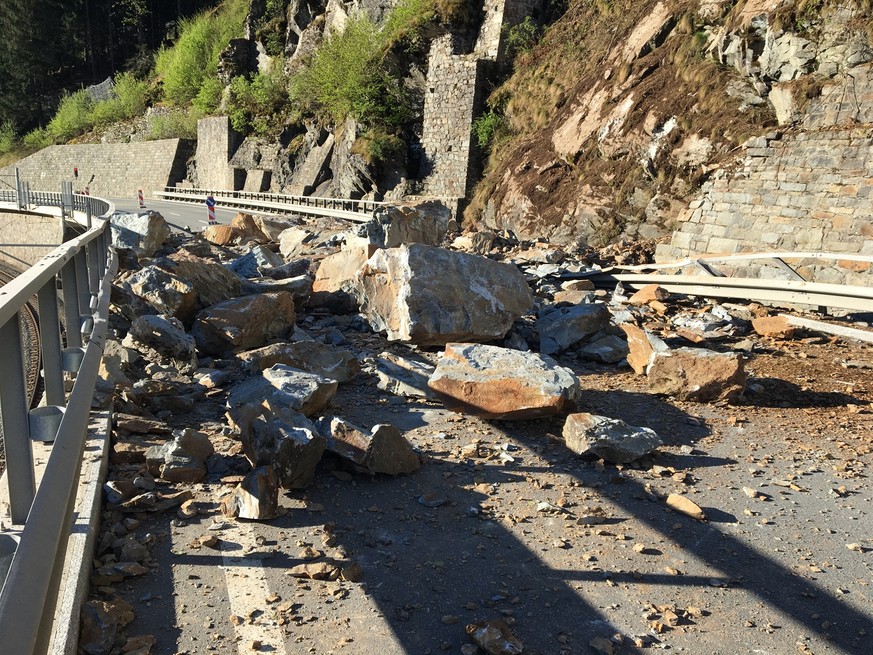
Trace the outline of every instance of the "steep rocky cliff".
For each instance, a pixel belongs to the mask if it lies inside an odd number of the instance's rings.
[[[748,138],[834,128],[830,125],[804,123],[806,111],[826,87],[849,80],[873,58],[870,3],[761,0],[734,2],[710,0],[695,2],[571,0],[565,14],[548,30],[539,45],[516,61],[516,71],[510,80],[491,95],[490,105],[503,111],[506,135],[495,143],[488,170],[465,214],[468,224],[513,231],[518,237],[601,243],[623,236],[647,238],[669,235],[705,182],[742,163]],[[842,85],[843,102],[862,105],[871,99],[853,94],[853,85]],[[870,120],[858,112],[853,121]]]

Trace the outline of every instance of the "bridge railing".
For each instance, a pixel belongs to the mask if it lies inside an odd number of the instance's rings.
[[[9,501],[13,524],[24,526],[0,594],[0,631],[3,655],[31,655],[48,651],[71,523],[94,390],[105,343],[111,282],[118,268],[116,253],[110,251],[109,220],[98,220],[96,225],[82,235],[59,246],[31,268],[0,289],[0,361],[4,367],[0,385],[0,420],[5,448]],[[19,316],[25,306],[35,295],[38,300],[40,337],[46,405],[35,409],[28,408]],[[36,484],[31,440],[54,442],[38,489]],[[90,197],[74,197],[72,206],[97,208]],[[70,395],[66,397],[63,375],[76,376]],[[65,201],[56,194],[38,193],[39,201]],[[62,302],[65,331],[62,339],[58,289]]]
[[[164,191],[156,191],[155,195],[168,199],[195,202],[203,202],[208,196],[212,196],[220,206],[246,209],[267,210],[288,213],[298,213],[329,216],[362,222],[370,220],[377,209],[390,203],[378,201],[319,197],[256,192],[209,189],[165,187]]]
[[[84,226],[90,227],[92,219],[105,214],[111,210],[111,204],[101,198],[72,193],[71,185],[60,192],[32,191],[28,183],[19,181],[17,190],[0,190],[0,202],[14,203],[20,211],[28,211],[41,207],[59,207],[64,218],[73,218],[73,212],[81,212]]]

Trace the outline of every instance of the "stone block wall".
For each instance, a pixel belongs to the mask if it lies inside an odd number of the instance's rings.
[[[7,211],[0,213],[0,262],[7,264],[18,270],[24,270],[34,264],[63,242],[63,228],[59,217]]]
[[[198,120],[197,146],[195,155],[196,165],[196,186],[205,189],[238,190],[244,181],[244,177],[239,176],[229,162],[240,145],[240,137],[231,127],[229,118],[225,116],[205,118]]]
[[[731,254],[745,252],[787,251],[819,251],[868,255],[873,256],[873,67],[866,65],[852,69],[840,83],[827,86],[820,97],[811,102],[801,128],[783,133],[773,133],[750,140],[746,145],[744,161],[733,171],[726,170],[703,186],[701,195],[680,218],[680,224],[670,243],[657,247],[656,260],[665,262],[695,254]],[[873,266],[862,262],[843,262],[836,268],[818,259],[799,263],[807,274],[822,282],[870,284],[873,279]]]
[[[542,7],[542,0],[484,0],[485,17],[472,53],[462,53],[463,46],[448,34],[433,41],[429,54],[421,144],[425,162],[421,172],[424,194],[450,201],[467,196],[482,155],[472,138],[472,122],[483,108],[489,80],[493,77],[494,65],[502,61],[504,29],[519,23]]]
[[[178,139],[134,143],[61,145],[46,148],[12,165],[0,170],[0,174],[12,174],[16,166],[20,169],[22,181],[28,181],[33,190],[60,191],[62,182],[73,181],[75,191],[82,191],[87,185],[91,195],[110,197],[135,197],[138,190],[142,189],[147,198],[155,191],[174,184],[185,177],[185,168],[188,151],[187,144]],[[78,168],[78,179],[74,179],[73,168]]]

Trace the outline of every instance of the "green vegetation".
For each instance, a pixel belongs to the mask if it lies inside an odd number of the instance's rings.
[[[177,106],[184,106],[197,98],[205,82],[216,77],[219,53],[226,48],[231,39],[241,34],[249,3],[245,0],[228,0],[215,11],[205,12],[182,22],[179,37],[173,47],[163,48],[158,52],[155,63],[155,72],[162,82],[165,101]],[[201,104],[209,104],[205,99],[201,99]]]
[[[13,151],[18,145],[18,139],[13,125],[11,121],[7,121],[0,125],[0,154],[7,154]]]
[[[477,142],[478,146],[484,150],[489,150],[499,135],[506,132],[507,128],[505,119],[502,113],[497,111],[492,108],[478,117],[473,121],[472,130]]]
[[[267,136],[273,127],[284,123],[284,115],[288,109],[288,98],[285,78],[282,72],[283,64],[279,61],[274,63],[271,71],[267,73],[258,73],[250,80],[242,76],[234,78],[230,85],[227,110],[233,128],[242,133],[253,132],[260,136]]]
[[[195,139],[197,134],[197,121],[204,116],[195,110],[174,110],[167,114],[156,116],[150,121],[150,130],[147,136],[148,140],[156,140],[174,138]]]
[[[507,51],[510,57],[514,57],[521,53],[529,52],[536,45],[540,38],[542,32],[539,26],[528,15],[522,22],[505,30],[505,40]]]

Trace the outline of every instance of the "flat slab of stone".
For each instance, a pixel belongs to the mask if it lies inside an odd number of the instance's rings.
[[[251,372],[259,372],[277,364],[281,364],[335,380],[340,383],[348,381],[360,371],[360,365],[357,359],[351,352],[316,341],[296,341],[298,342],[273,344],[257,349],[241,353],[237,356]]]
[[[543,312],[536,322],[536,326],[540,337],[540,352],[547,354],[553,354],[569,348],[606,327],[610,319],[610,314],[607,307],[604,303],[592,303],[562,307],[550,308],[551,311]]]
[[[336,393],[338,381],[281,364],[275,364],[260,375],[253,376],[234,386],[230,391],[227,402],[231,408],[236,407],[265,404],[294,410],[308,416],[318,413],[328,405]]]
[[[420,459],[398,428],[389,424],[380,424],[373,427],[369,432],[338,417],[333,417],[318,423],[327,439],[327,449],[354,464],[357,468],[373,474],[380,473],[394,475],[413,472],[420,467]]]
[[[525,352],[489,345],[448,343],[428,386],[437,393],[448,409],[489,419],[523,419],[550,416],[562,411],[567,403],[575,400],[579,394],[579,380],[571,370],[558,365],[553,359],[545,355]]]

